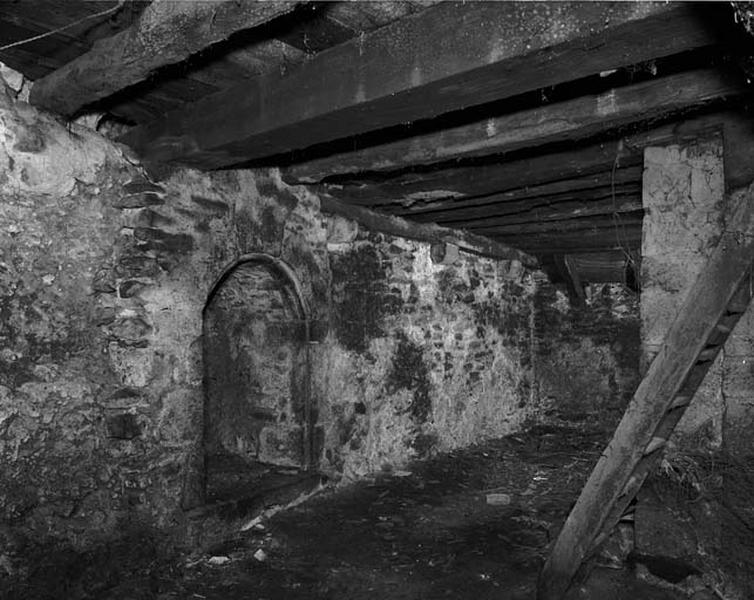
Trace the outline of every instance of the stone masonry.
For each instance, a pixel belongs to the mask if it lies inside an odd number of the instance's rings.
[[[276,172],[229,171],[210,174],[178,169],[156,183],[127,151],[83,127],[67,126],[3,95],[0,107],[0,195],[0,311],[0,522],[13,539],[59,540],[80,547],[143,525],[168,529],[180,524],[183,510],[201,503],[205,440],[204,308],[222,276],[244,255],[259,254],[284,262],[292,272],[308,311],[307,355],[315,463],[336,481],[346,482],[378,470],[402,468],[410,460],[516,431],[561,400],[551,384],[544,393],[537,361],[548,361],[534,335],[541,312],[534,304],[543,277],[515,262],[497,261],[360,229],[354,222],[320,213],[318,198],[304,188],[285,186]],[[297,410],[295,404],[277,405],[269,398],[268,422],[281,423]],[[555,340],[564,321],[549,320]],[[564,381],[550,363],[549,381]],[[258,290],[272,285],[260,275]],[[256,355],[268,363],[278,354]],[[591,361],[582,357],[576,362],[587,369]]]

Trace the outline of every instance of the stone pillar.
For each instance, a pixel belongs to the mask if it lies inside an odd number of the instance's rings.
[[[676,478],[685,474],[687,490],[696,481],[702,486],[693,502],[682,494],[659,493],[663,487],[647,486],[640,492],[635,517],[635,551],[637,556],[661,557],[702,570],[710,569],[710,556],[738,566],[726,571],[725,597],[753,597],[750,529],[754,520],[751,498],[751,462],[754,454],[754,310],[750,307],[738,323],[692,401],[673,438],[679,452],[668,458]],[[641,296],[642,350],[646,367],[657,352],[677,311],[723,231],[736,231],[738,224],[726,218],[731,208],[725,198],[721,138],[717,136],[691,144],[646,149],[643,194],[645,216],[642,246],[642,291]],[[700,459],[693,450],[725,450],[727,458]],[[732,148],[741,153],[747,149]]]
[[[643,202],[645,213],[643,225],[640,310],[641,318],[642,368],[644,372],[662,345],[668,330],[698,275],[717,243],[724,226],[725,197],[722,140],[719,134],[687,144],[646,148],[644,153]],[[683,446],[719,448],[722,442],[723,409],[721,355],[716,361],[676,430],[675,441]]]

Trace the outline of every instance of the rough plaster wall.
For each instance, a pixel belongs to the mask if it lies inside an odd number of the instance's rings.
[[[531,356],[529,327],[533,286],[531,277],[520,266],[462,254],[451,265],[432,262],[430,245],[366,232],[336,222],[331,225],[331,250],[333,326],[323,345],[320,368],[326,375],[328,402],[323,407],[325,467],[351,478],[381,469],[397,467],[433,451],[450,449],[516,430],[535,411],[531,388]]]
[[[683,146],[675,145],[645,149],[643,183],[643,202],[645,209],[643,228],[641,278],[642,282],[641,307],[643,359],[646,367],[660,348],[667,332],[687,294],[715,246],[724,227],[725,199],[722,141],[718,135]],[[715,448],[721,447],[724,408],[722,383],[724,352],[714,363],[676,430],[674,440],[677,444]]]
[[[591,427],[597,424],[610,432],[620,419],[639,382],[640,343],[638,295],[619,284],[589,285],[585,307],[574,307],[565,294],[540,276],[535,297],[535,377],[544,409],[543,417],[575,425],[589,423]]]

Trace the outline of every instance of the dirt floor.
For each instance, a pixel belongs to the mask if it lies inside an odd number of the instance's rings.
[[[537,575],[547,550],[605,442],[604,434],[585,434],[582,430],[541,428],[446,455],[334,492],[325,492],[301,506],[281,514],[187,562],[181,577],[165,582],[157,598],[225,600],[258,599],[420,599],[451,598],[533,600]],[[630,572],[597,569],[586,585],[575,588],[573,598],[651,599],[676,598],[669,592],[647,586]]]
[[[448,454],[338,490],[324,490],[314,498],[193,555],[157,559],[97,587],[66,584],[71,594],[55,594],[15,595],[6,597],[216,600],[250,600],[457,599],[534,600],[536,579],[548,548],[605,442],[605,435],[573,429],[536,427],[528,432]],[[572,589],[571,600],[659,600],[685,597],[647,584],[628,570],[596,568],[587,582]]]

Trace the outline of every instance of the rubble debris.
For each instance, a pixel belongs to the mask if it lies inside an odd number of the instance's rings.
[[[510,494],[500,493],[491,493],[486,495],[486,501],[488,505],[495,506],[505,506],[511,504],[512,500]]]

